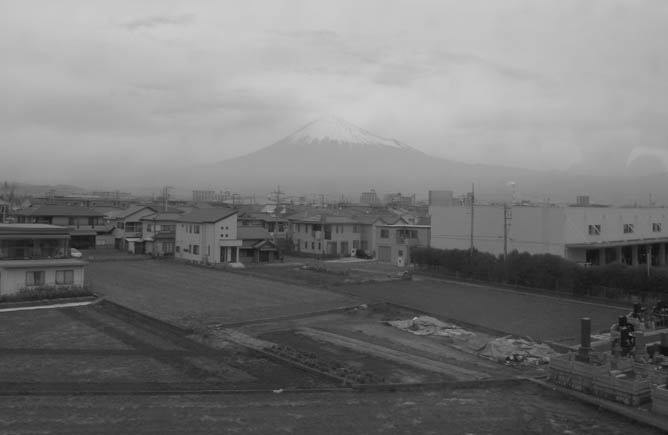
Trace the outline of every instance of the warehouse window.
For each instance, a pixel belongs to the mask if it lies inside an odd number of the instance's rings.
[[[589,229],[589,235],[600,235],[601,227],[598,223],[597,225],[589,225],[588,231]]]
[[[652,232],[662,232],[662,224],[660,223],[653,223],[652,226]]]
[[[624,234],[629,234],[634,233],[634,224],[624,224],[623,226],[623,230]]]

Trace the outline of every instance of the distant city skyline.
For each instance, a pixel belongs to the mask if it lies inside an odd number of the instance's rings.
[[[184,1],[91,3],[79,0],[35,3],[7,0],[0,5],[4,75],[0,76],[0,138],[3,148],[0,170],[4,178],[37,183],[85,183],[104,188],[154,170],[173,171],[243,155],[269,145],[325,114],[332,114],[379,135],[397,140],[429,154],[457,161],[545,170],[571,170],[585,174],[620,174],[637,158],[633,171],[662,171],[668,163],[668,82],[668,6],[662,1],[424,1],[417,5],[405,1],[279,2]]]

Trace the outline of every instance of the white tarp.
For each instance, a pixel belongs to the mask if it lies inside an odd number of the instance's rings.
[[[435,318],[428,316],[420,316],[407,320],[403,320],[389,321],[388,324],[392,326],[412,333],[416,335],[434,335],[450,337],[456,337],[471,336],[475,333],[466,330],[454,324],[443,322]]]

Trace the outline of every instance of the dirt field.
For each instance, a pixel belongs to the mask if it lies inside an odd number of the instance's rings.
[[[359,299],[322,290],[262,279],[169,261],[154,261],[93,262],[87,268],[87,278],[92,284],[94,293],[102,294],[116,302],[161,319],[192,327],[200,327],[207,324],[232,322],[292,315],[355,305],[362,303]]]
[[[222,433],[297,434],[429,434],[475,435],[560,434],[583,435],[654,435],[660,432],[572,400],[562,395],[527,385],[501,388],[456,390],[435,392],[319,393],[257,395],[253,394],[180,396],[41,396],[0,396],[0,433],[117,434],[199,434]]]
[[[283,364],[279,364],[244,348],[228,343],[224,350],[216,351],[187,339],[183,336],[134,319],[127,319],[103,303],[82,307],[0,313],[3,327],[0,331],[0,389],[3,393],[27,391],[37,392],[126,391],[146,391],[220,389],[308,388],[338,385],[330,380]]]

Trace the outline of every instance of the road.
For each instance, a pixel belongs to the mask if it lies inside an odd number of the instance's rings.
[[[409,307],[435,315],[442,319],[457,320],[495,330],[523,336],[528,336],[537,340],[576,343],[579,336],[579,318],[589,316],[592,320],[592,331],[596,332],[608,329],[624,311],[618,307],[541,295],[525,293],[488,286],[417,276],[411,281],[396,281],[384,282],[368,285],[354,285],[342,287],[335,287],[331,289],[373,301],[385,301]]]

